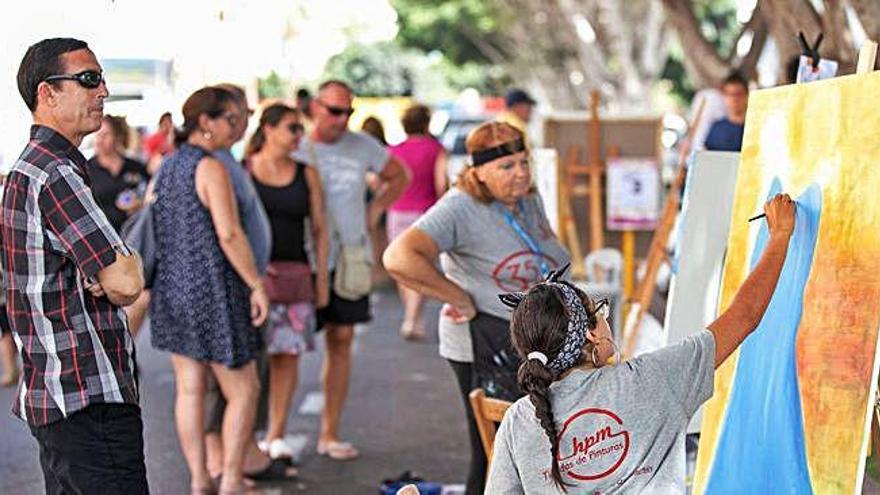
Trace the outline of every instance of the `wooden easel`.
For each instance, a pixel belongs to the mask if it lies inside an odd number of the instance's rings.
[[[653,298],[656,284],[656,279],[662,262],[668,258],[665,248],[675,222],[679,207],[681,190],[684,184],[687,172],[686,163],[686,157],[682,156],[679,161],[675,177],[667,194],[665,203],[658,226],[652,239],[647,258],[645,275],[639,282],[635,295],[635,299],[630,307],[626,317],[623,335],[624,341],[623,359],[628,359],[632,357],[638,337],[641,322]],[[705,105],[704,99],[698,107],[696,114],[691,124],[688,134],[688,141],[692,142],[695,131],[700,123]]]
[[[583,280],[586,274],[584,259],[571,205],[572,184],[567,171],[577,166],[578,148],[573,146],[567,150],[565,161],[565,174],[558,174],[559,185],[558,190],[559,202],[560,240],[569,250],[572,263],[572,277]]]
[[[570,146],[566,153],[564,174],[560,174],[564,179],[560,185],[560,230],[572,258],[572,274],[577,278],[583,278],[586,274],[583,254],[571,205],[572,198],[587,197],[589,200],[589,228],[590,252],[604,247],[604,220],[602,198],[602,177],[604,166],[601,154],[601,131],[598,113],[599,99],[599,92],[595,90],[590,92],[591,108],[591,116],[587,131],[587,139],[590,144],[589,165],[578,164],[579,146]],[[585,185],[582,178],[586,176],[587,180]]]

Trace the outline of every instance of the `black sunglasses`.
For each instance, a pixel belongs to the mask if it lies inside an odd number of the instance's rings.
[[[288,128],[291,134],[295,134],[304,133],[305,129],[305,127],[300,123],[292,123],[290,124],[289,124]]]
[[[63,80],[72,80],[78,82],[80,86],[89,89],[97,89],[102,83],[106,83],[102,73],[94,70],[87,70],[76,74],[55,75],[49,76],[42,81],[49,82]]]
[[[319,100],[317,100],[318,103],[326,108],[331,115],[338,117],[344,115],[349,117],[355,112],[354,108],[348,107],[339,107],[328,105],[324,103]]]

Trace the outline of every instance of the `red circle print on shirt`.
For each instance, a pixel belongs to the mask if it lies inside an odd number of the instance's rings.
[[[622,420],[615,414],[607,410],[595,408],[588,408],[580,411],[567,419],[558,437],[559,445],[558,461],[562,472],[572,478],[583,481],[587,481],[601,479],[613,473],[623,462],[629,450],[630,440],[628,431],[624,429]]]
[[[527,291],[532,284],[543,280],[544,276],[541,272],[540,260],[537,255],[528,250],[515,252],[497,264],[492,273],[492,277],[498,288],[503,291]],[[543,258],[551,270],[556,269],[559,264],[551,257],[542,253]]]

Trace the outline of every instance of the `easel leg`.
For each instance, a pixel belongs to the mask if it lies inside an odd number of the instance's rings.
[[[622,235],[623,273],[622,274],[622,288],[624,305],[626,305],[633,295],[634,286],[635,264],[635,232],[631,231],[624,231]]]

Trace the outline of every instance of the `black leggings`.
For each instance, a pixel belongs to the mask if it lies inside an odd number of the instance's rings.
[[[467,363],[448,360],[456,377],[464,403],[467,420],[471,454],[466,485],[466,495],[482,495],[484,491],[487,471],[487,459],[482,444],[472,409],[469,402],[469,394],[473,387],[473,367],[471,363]]]

